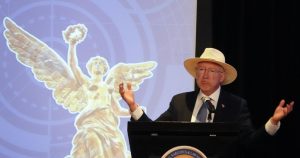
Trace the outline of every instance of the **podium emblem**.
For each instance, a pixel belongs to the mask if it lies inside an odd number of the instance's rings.
[[[207,158],[205,154],[203,152],[196,148],[191,146],[178,146],[174,147],[170,149],[166,152],[164,154],[162,157],[163,158]]]

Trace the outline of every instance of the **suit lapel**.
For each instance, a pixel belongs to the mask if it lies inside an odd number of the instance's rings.
[[[190,121],[192,116],[193,110],[196,102],[197,96],[199,92],[200,91],[194,91],[190,93],[187,93],[186,99],[185,102],[187,104],[187,108],[188,108],[185,115],[184,116],[184,121]]]
[[[224,122],[222,121],[226,118],[226,114],[225,112],[224,114],[225,108],[229,108],[227,106],[227,100],[228,96],[227,93],[222,90],[221,90],[219,98],[217,105],[217,106],[214,118],[214,122]]]

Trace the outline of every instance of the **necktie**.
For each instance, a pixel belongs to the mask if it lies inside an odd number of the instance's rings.
[[[210,99],[208,98],[203,98],[202,97],[203,103],[197,115],[197,121],[200,122],[206,122],[207,114],[209,103],[208,103]]]

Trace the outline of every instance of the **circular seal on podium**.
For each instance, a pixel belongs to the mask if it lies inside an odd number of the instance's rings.
[[[162,158],[207,158],[205,154],[203,152],[196,148],[191,146],[177,146],[175,147],[174,147],[170,149],[166,152],[163,154]]]

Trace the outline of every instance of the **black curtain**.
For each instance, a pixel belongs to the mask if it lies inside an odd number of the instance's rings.
[[[203,51],[205,47],[214,47],[222,51],[226,57],[226,62],[231,64],[238,70],[238,78],[234,83],[222,87],[243,97],[247,100],[252,116],[254,125],[258,128],[264,125],[273,113],[280,100],[285,98],[287,102],[294,100],[296,104],[292,113],[286,118],[282,120],[280,129],[276,135],[268,145],[261,147],[258,157],[292,157],[292,155],[299,155],[300,150],[300,146],[297,145],[300,141],[299,137],[300,131],[297,126],[299,121],[299,108],[298,106],[300,102],[299,93],[300,60],[299,42],[299,20],[300,22],[299,5],[294,1],[286,1],[250,0],[231,1],[219,0],[210,1],[204,0],[205,3],[198,1],[198,6],[196,50],[196,55],[199,56]],[[208,12],[199,11],[207,2],[208,4],[205,8],[209,8]],[[209,20],[204,21],[199,18],[209,16]],[[207,28],[207,35],[203,29]]]

